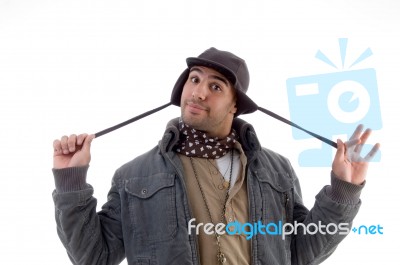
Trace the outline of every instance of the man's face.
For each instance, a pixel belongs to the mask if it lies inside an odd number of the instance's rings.
[[[237,109],[235,105],[236,102],[234,89],[230,82],[220,73],[210,68],[199,66],[195,66],[190,69],[189,77],[183,88],[181,99],[181,114],[184,122],[195,129],[207,132],[210,136],[223,138],[230,133],[233,117]]]

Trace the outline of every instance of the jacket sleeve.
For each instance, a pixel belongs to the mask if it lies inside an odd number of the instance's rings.
[[[84,265],[97,264],[119,264],[125,257],[122,230],[120,216],[120,200],[115,177],[108,195],[108,202],[104,204],[101,212],[97,213],[96,210],[97,201],[93,196],[93,189],[90,185],[86,183],[86,176],[88,167],[75,167],[77,168],[53,169],[53,173],[55,180],[56,188],[53,194],[53,198],[55,205],[55,217],[57,225],[57,231],[60,239],[67,251],[69,257],[73,264],[80,264]]]
[[[315,204],[309,212],[302,203],[300,188],[297,178],[293,172],[295,177],[293,218],[294,224],[301,223],[305,226],[299,226],[295,235],[292,235],[291,248],[291,254],[292,264],[319,264],[331,255],[339,244],[349,233],[352,226],[352,222],[358,212],[361,202],[359,198],[361,191],[365,184],[365,182],[361,185],[356,185],[340,180],[331,171],[331,185],[325,186],[316,196]],[[311,232],[303,233],[309,224],[310,231],[315,231],[314,224],[321,228],[319,232],[314,234]]]

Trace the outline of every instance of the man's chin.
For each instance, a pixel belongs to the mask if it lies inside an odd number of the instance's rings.
[[[184,115],[183,117],[182,115],[182,119],[185,124],[197,130],[204,130],[204,121],[199,119],[197,119],[194,117],[188,117]]]

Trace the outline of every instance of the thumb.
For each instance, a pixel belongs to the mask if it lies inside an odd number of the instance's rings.
[[[340,178],[343,174],[344,176],[343,171],[344,167],[343,166],[343,162],[345,159],[345,154],[346,148],[344,143],[339,138],[337,141],[337,150],[334,159],[332,163],[332,170],[334,174]]]
[[[344,157],[346,148],[345,145],[342,140],[338,139],[337,140],[337,149],[334,160],[337,161],[339,161],[343,159]]]
[[[93,134],[89,135],[84,139],[84,140],[82,148],[83,151],[88,151],[90,150],[91,144],[92,142],[95,137],[95,135]]]

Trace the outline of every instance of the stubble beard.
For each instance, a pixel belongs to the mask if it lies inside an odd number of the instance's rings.
[[[210,127],[212,128],[212,124],[211,123],[207,117],[200,117],[200,115],[197,115],[189,113],[185,113],[185,109],[182,109],[181,116],[182,119],[185,124],[199,131],[202,131],[207,132]]]
[[[210,111],[211,110],[207,111],[206,115],[199,115],[193,114],[187,111],[187,109],[185,112],[185,108],[184,106],[181,110],[181,117],[184,123],[198,131],[207,132],[205,133],[210,133],[215,132],[216,128],[220,128],[225,119],[227,119],[227,116],[223,117],[218,117],[221,119],[213,119],[210,115]]]

